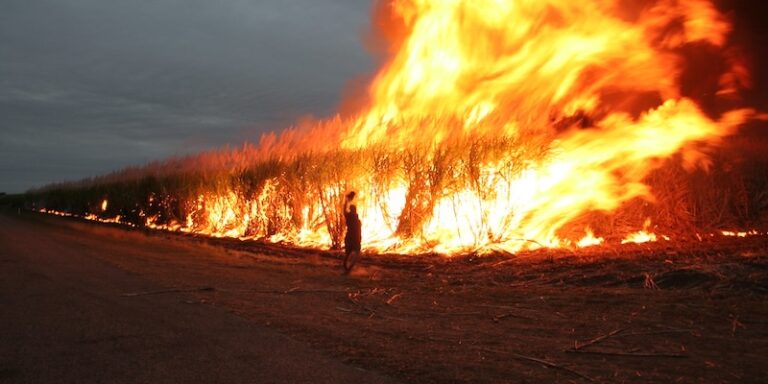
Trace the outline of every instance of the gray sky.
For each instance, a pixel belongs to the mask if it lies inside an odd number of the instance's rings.
[[[346,84],[356,77],[374,71],[372,57],[362,48],[361,37],[368,25],[370,2],[365,0],[161,0],[129,1],[83,0],[4,0],[0,12],[0,191],[14,193],[45,184],[97,175],[127,166],[250,139],[257,140],[261,132],[285,128],[303,115],[326,116],[334,113]]]

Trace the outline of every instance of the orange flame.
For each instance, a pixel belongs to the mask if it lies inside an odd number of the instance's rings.
[[[590,228],[586,228],[586,235],[582,239],[578,241],[577,246],[583,248],[602,244],[604,241],[604,239],[595,237],[593,232]]]
[[[422,246],[445,252],[496,244],[513,251],[529,244],[516,239],[532,239],[541,244],[560,244],[556,231],[582,213],[593,210],[610,211],[634,197],[651,197],[643,179],[659,160],[683,150],[689,160],[698,156],[690,142],[716,139],[733,131],[745,118],[747,111],[734,111],[713,122],[691,100],[678,96],[679,58],[672,50],[693,41],[722,47],[730,26],[709,1],[659,1],[655,6],[627,14],[618,1],[510,1],[488,0],[475,2],[416,0],[393,2],[389,10],[407,31],[402,41],[392,43],[400,48],[377,76],[370,89],[371,104],[342,139],[342,147],[359,148],[381,143],[397,148],[409,146],[415,139],[436,145],[461,135],[520,137],[523,145],[538,145],[533,136],[551,137],[549,153],[542,159],[523,159],[523,171],[511,176],[498,171],[501,163],[520,159],[480,164],[481,182],[492,194],[484,195],[470,188],[451,191],[439,199],[421,234]],[[654,108],[638,109],[648,98],[661,100]],[[558,130],[552,120],[566,125]]]
[[[313,246],[330,246],[337,224],[328,213],[350,186],[359,191],[358,210],[362,216],[364,248],[401,252],[435,251],[448,254],[499,249],[515,252],[525,248],[597,245],[604,241],[586,227],[582,239],[564,237],[559,231],[586,213],[596,211],[611,212],[633,198],[653,198],[644,180],[664,159],[680,152],[689,166],[701,159],[701,143],[716,142],[746,120],[752,111],[734,110],[714,119],[707,116],[692,100],[681,96],[678,80],[682,72],[680,48],[692,43],[723,47],[731,26],[709,0],[659,0],[648,6],[617,0],[473,0],[394,0],[380,6],[388,23],[383,25],[392,53],[369,87],[367,105],[346,121],[337,119],[321,122],[314,128],[341,127],[338,147],[348,151],[378,148],[407,157],[406,148],[421,150],[429,165],[410,169],[395,166],[383,181],[375,168],[343,176],[343,184],[330,184],[314,192],[319,201],[289,208],[280,202],[282,178],[269,179],[255,198],[230,190],[200,195],[185,207],[188,214],[182,221],[159,225],[157,216],[146,217],[146,226],[246,239],[259,238]],[[492,156],[477,155],[470,149],[444,162],[448,147],[495,139],[506,144]],[[446,167],[434,174],[455,182],[442,184],[437,176],[418,187],[412,181],[414,175],[431,171],[429,167]],[[648,227],[627,237],[622,243],[656,241]],[[292,231],[273,231],[275,222],[295,221]],[[414,199],[428,192],[429,201],[415,207]],[[743,67],[737,67],[729,77],[744,79]],[[273,144],[275,138],[267,138],[265,148]]]

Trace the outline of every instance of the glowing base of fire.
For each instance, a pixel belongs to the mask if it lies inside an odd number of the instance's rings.
[[[227,238],[238,239],[242,241],[253,241],[260,240],[272,243],[286,243],[302,247],[327,249],[330,245],[330,240],[310,231],[300,234],[295,238],[291,238],[284,235],[276,235],[264,238],[258,238],[254,236],[241,236],[224,233],[206,233],[196,232],[178,223],[166,225],[153,224],[151,217],[144,227],[155,230],[180,233],[199,234],[216,238]],[[596,237],[591,230],[587,229],[584,237],[576,242],[554,238],[553,242],[543,243],[523,239],[517,240],[532,243],[525,249],[532,250],[546,248],[552,249],[571,248],[584,248],[610,244],[601,237]],[[384,241],[372,242],[363,247],[365,252],[379,252],[383,249],[396,248],[403,254],[414,254],[425,253],[417,246],[403,247],[401,239],[394,237]],[[81,216],[66,212],[51,210],[43,208],[37,211],[41,213],[65,217],[79,218],[97,222],[123,225],[131,227],[139,227],[132,223],[124,221],[121,216],[106,218],[91,213]],[[656,234],[645,230],[641,230],[628,235],[616,245],[635,244],[663,241],[673,241],[669,236]],[[723,230],[712,233],[702,234],[695,233],[695,237],[701,241],[706,237],[733,237],[742,238],[762,236],[768,236],[768,232],[763,232],[756,230],[740,231]],[[497,251],[502,251],[506,248],[504,244],[492,244],[480,249],[469,250],[465,253],[491,254]],[[436,251],[440,246],[435,246],[431,253],[443,254],[449,256],[458,252],[443,253]]]

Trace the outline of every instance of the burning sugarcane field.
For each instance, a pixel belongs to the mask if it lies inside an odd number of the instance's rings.
[[[0,304],[0,382],[134,382],[673,383],[760,383],[768,377],[768,66],[765,4],[752,0],[529,0],[225,1],[222,5],[164,0],[146,8],[85,0],[12,2],[0,28],[0,69],[7,74],[0,97],[5,194],[0,195]]]

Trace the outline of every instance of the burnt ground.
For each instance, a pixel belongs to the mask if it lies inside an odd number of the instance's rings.
[[[147,286],[113,295],[116,301],[143,298],[151,301],[135,310],[165,313],[164,305],[151,300],[174,300],[196,308],[213,308],[247,324],[279,332],[337,362],[408,383],[486,383],[496,382],[535,383],[742,383],[765,382],[768,347],[768,238],[714,238],[704,242],[651,244],[570,251],[543,251],[517,255],[469,256],[448,259],[436,256],[365,255],[351,275],[342,274],[339,253],[298,249],[285,246],[154,232],[29,213],[3,213],[0,247],[6,250],[30,248],[40,252],[78,251],[78,263],[102,264],[142,279]],[[260,344],[258,340],[243,338],[242,345]],[[190,321],[171,317],[171,321]]]

